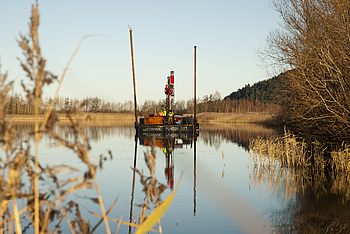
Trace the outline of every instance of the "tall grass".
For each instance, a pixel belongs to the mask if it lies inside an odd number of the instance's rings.
[[[348,184],[350,181],[350,149],[348,145],[342,145],[336,150],[331,150],[325,145],[318,142],[306,142],[301,138],[297,137],[291,133],[285,131],[284,136],[280,137],[260,138],[251,140],[249,147],[254,156],[255,165],[251,171],[251,179],[256,185],[265,182],[275,190],[284,189],[286,197],[292,196],[297,192],[304,192],[307,186],[311,185],[317,191],[324,191],[324,184],[331,183],[332,192],[336,194],[342,194],[346,199],[350,199],[350,190]]]
[[[89,116],[67,115],[63,118],[71,137],[62,136],[57,130],[60,120],[55,112],[53,107],[57,98],[66,73],[74,57],[77,53],[85,37],[80,42],[73,54],[59,79],[54,75],[46,70],[46,61],[42,54],[42,50],[40,46],[38,29],[40,20],[39,7],[37,1],[32,7],[28,33],[19,35],[18,43],[23,53],[20,64],[28,79],[22,86],[28,100],[34,107],[34,129],[30,129],[24,134],[16,131],[9,120],[4,110],[13,83],[7,81],[7,75],[0,70],[0,146],[3,151],[0,156],[0,233],[21,233],[29,230],[37,234],[42,233],[57,233],[62,232],[61,227],[65,226],[71,233],[92,233],[104,222],[105,233],[111,233],[110,221],[139,228],[141,234],[151,229],[149,225],[158,222],[171,202],[173,195],[161,203],[160,194],[164,192],[166,186],[158,183],[154,175],[155,161],[155,154],[145,154],[145,158],[151,173],[151,177],[145,177],[142,172],[138,171],[146,191],[146,203],[140,215],[139,225],[108,217],[115,205],[115,201],[106,209],[96,177],[98,167],[91,161],[89,153],[91,149],[89,139],[80,123],[87,120]],[[40,152],[39,145],[44,136],[47,136],[57,144],[71,150],[74,154],[85,165],[85,171],[81,171],[71,165],[41,165],[40,160]],[[81,215],[79,203],[71,199],[71,195],[82,189],[94,189],[96,197],[91,199],[100,206],[100,212],[89,211],[101,220],[94,227]],[[58,81],[58,84],[53,101],[41,117],[39,114],[39,109],[41,105],[43,92],[47,85]],[[149,214],[150,202],[155,202],[155,211]],[[31,143],[34,137],[34,151]],[[72,174],[78,171],[79,175]],[[143,223],[147,224],[146,229]],[[19,200],[21,205],[17,205]]]

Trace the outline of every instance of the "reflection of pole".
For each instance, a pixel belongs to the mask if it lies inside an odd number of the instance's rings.
[[[193,171],[194,175],[193,173],[194,178],[193,185],[193,214],[195,217],[196,213],[196,139],[194,139],[194,162]]]
[[[134,158],[133,171],[132,186],[131,195],[130,208],[129,223],[132,223],[133,221],[133,206],[134,196],[135,182],[135,178],[136,170],[135,172],[136,167],[137,151],[137,139],[135,136],[135,143]],[[131,226],[129,226],[129,234],[131,233]]]
[[[167,180],[167,184],[170,188],[172,191],[174,187],[174,169],[173,152],[175,143],[175,139],[168,138],[170,139],[166,139],[165,145],[164,145],[166,150],[165,154],[166,160],[165,175]]]
[[[133,82],[134,100],[134,104],[135,122],[135,127],[139,126],[138,125],[137,114],[137,109],[136,92],[136,82],[135,73],[134,56],[133,40],[132,33],[132,28],[129,27],[130,41],[131,50],[132,68]]]

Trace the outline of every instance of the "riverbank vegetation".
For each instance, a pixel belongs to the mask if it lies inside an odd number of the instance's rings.
[[[349,26],[350,20],[350,6],[346,0],[325,1],[321,0],[281,0],[275,2],[275,6],[283,21],[283,29],[272,34],[269,39],[269,47],[265,55],[281,68],[282,67],[286,69],[281,87],[280,96],[281,111],[280,118],[287,127],[295,134],[298,138],[288,138],[260,141],[262,149],[269,150],[270,157],[277,155],[282,161],[287,160],[288,165],[292,159],[291,167],[299,167],[299,159],[303,165],[317,164],[319,155],[323,155],[322,160],[327,160],[326,167],[337,168],[349,172],[348,159],[350,132],[350,53],[349,46],[350,30]],[[258,146],[256,141],[252,149],[256,151]],[[290,149],[287,141],[294,142]],[[313,152],[306,157],[303,152]],[[265,147],[264,145],[273,145],[273,147]],[[315,141],[319,147],[315,147]]]
[[[282,117],[289,128],[298,133],[322,140],[342,141],[350,138],[350,53],[349,46],[350,30],[349,26],[350,20],[350,6],[347,0],[334,0],[330,1],[318,0],[280,0],[275,2],[275,6],[282,19],[283,25],[282,29],[271,34],[268,49],[266,56],[279,66],[288,69],[286,83],[283,88],[282,109]]]
[[[253,159],[254,163],[250,170],[250,177],[251,183],[255,186],[266,185],[276,193],[283,194],[286,199],[294,198],[297,202],[291,204],[285,210],[276,212],[276,232],[287,233],[293,232],[310,233],[348,233],[350,229],[349,215],[347,207],[350,202],[350,189],[348,185],[350,180],[350,151],[348,145],[338,145],[334,147],[332,151],[322,143],[318,142],[306,142],[301,138],[296,136],[286,131],[283,137],[276,137],[276,136],[254,139],[249,142],[250,151],[254,154]]]
[[[60,120],[55,110],[56,101],[67,70],[82,42],[86,37],[82,39],[61,76],[57,77],[46,69],[46,60],[43,55],[39,40],[39,27],[40,17],[38,0],[32,6],[28,33],[19,35],[18,43],[22,53],[20,64],[27,78],[26,82],[22,82],[22,87],[26,97],[28,107],[22,106],[19,110],[25,110],[33,122],[33,126],[24,133],[20,134],[16,129],[8,116],[10,99],[9,95],[13,83],[8,80],[7,74],[0,69],[0,142],[1,151],[0,158],[0,233],[67,233],[88,233],[99,232],[112,233],[110,223],[117,223],[118,229],[122,225],[137,229],[137,233],[145,233],[151,230],[153,226],[158,224],[158,231],[162,232],[159,220],[171,203],[175,194],[175,190],[162,203],[161,196],[167,186],[158,182],[154,176],[155,158],[155,153],[145,153],[145,160],[151,174],[146,176],[135,168],[131,169],[140,175],[145,191],[145,204],[141,205],[140,220],[131,223],[120,218],[113,218],[109,216],[116,204],[116,198],[108,207],[103,198],[97,178],[97,172],[108,158],[101,155],[99,164],[90,156],[91,144],[80,122],[87,116],[73,116],[69,113],[65,113],[66,131],[62,136],[57,130]],[[72,159],[65,163],[43,163],[43,154],[40,148],[44,138],[49,138],[52,145],[66,148],[81,162],[79,166],[70,164]],[[92,197],[85,198],[98,205],[99,211],[88,210],[89,213],[96,217],[96,224],[92,225],[90,221],[85,218],[80,206],[78,192],[85,189],[90,189]],[[43,92],[50,84],[58,82],[56,94],[43,110]],[[108,151],[109,159],[113,159],[112,151]]]
[[[264,112],[274,114],[278,113],[280,109],[279,105],[277,105],[262,101],[258,99],[242,99],[238,100],[222,99],[221,100],[219,93],[207,95],[202,98],[197,100],[197,110],[199,113],[206,112],[229,113]],[[53,107],[56,113],[66,114],[79,112],[90,113],[133,113],[134,104],[130,101],[118,102],[105,101],[97,97],[90,97],[79,100],[65,97],[58,97]],[[24,96],[17,94],[8,97],[8,101],[4,107],[4,111],[8,114],[17,115],[34,115],[33,103]],[[150,100],[146,100],[142,105],[138,106],[138,113],[140,114],[159,113],[164,107],[164,100],[159,100],[158,102]],[[181,114],[189,114],[193,113],[193,100],[179,100],[174,103],[174,112]],[[38,113],[44,113],[54,100],[51,98],[45,98],[42,102]]]
[[[253,154],[255,163],[251,171],[251,180],[253,184],[258,184],[266,183],[278,193],[284,193],[286,197],[293,197],[300,205],[292,205],[282,214],[278,214],[278,225],[277,232],[326,233],[348,233],[350,229],[349,214],[346,208],[350,201],[350,141],[350,52],[349,48],[350,28],[350,6],[348,1],[344,0],[282,0],[274,2],[283,22],[283,27],[280,31],[272,33],[269,40],[269,45],[265,57],[284,69],[285,78],[279,91],[281,108],[280,118],[289,130],[281,137],[268,137],[255,139],[250,141],[250,149]],[[295,214],[290,216],[290,209],[295,210]]]
[[[208,112],[203,113],[198,113],[197,116],[198,122],[201,124],[208,123],[222,125],[222,124],[245,123],[258,123],[271,126],[276,126],[281,125],[276,115],[265,113],[254,112],[240,113],[226,113]],[[134,114],[129,112],[123,113],[89,113],[79,112],[81,113],[68,114],[56,114],[57,120],[58,118],[60,124],[66,124],[73,120],[85,125],[98,125],[102,126],[113,125],[124,125],[129,126],[134,124]],[[11,114],[6,116],[7,120],[13,123],[34,123],[36,120],[34,115],[15,115]],[[43,121],[44,115],[39,115],[38,118],[39,122]]]

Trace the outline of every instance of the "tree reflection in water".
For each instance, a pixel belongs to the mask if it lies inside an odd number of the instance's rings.
[[[350,178],[348,174],[335,174],[325,170],[324,174],[312,169],[308,170],[294,169],[283,167],[277,162],[272,160],[270,164],[260,164],[253,160],[249,167],[250,185],[257,186],[268,186],[270,191],[271,190],[278,194],[284,194],[288,206],[284,210],[276,211],[272,214],[272,220],[275,226],[275,232],[328,233],[341,232],[346,233],[350,233],[350,212],[348,208],[350,205],[350,188],[349,184]],[[199,140],[202,143],[219,148],[221,143],[226,142],[232,142],[248,151],[249,140],[259,137],[266,137],[280,134],[278,130],[268,128],[258,125],[245,124],[219,125],[202,124]],[[177,147],[194,146],[193,181],[193,215],[196,215],[197,206],[196,195],[197,192],[196,187],[197,168],[195,146],[194,141],[188,138],[177,140],[173,138],[157,139],[152,140],[140,139],[140,143],[144,145],[154,144],[161,148],[165,158],[164,173],[169,187],[175,187],[174,172],[174,153]],[[85,132],[92,142],[99,142],[109,137],[123,137],[127,139],[133,139],[135,133],[133,127],[127,126],[85,126]],[[26,124],[17,124],[13,126],[21,136],[27,133],[34,132],[34,125]],[[132,208],[134,205],[133,195],[135,183],[135,171],[133,171],[132,176],[130,207],[130,220],[132,223]],[[74,136],[68,127],[61,126],[58,134],[68,139]],[[136,167],[136,153],[134,156],[134,167]],[[137,150],[137,146],[135,143],[135,154]]]
[[[250,169],[250,179],[253,186],[267,185],[269,189],[275,191],[275,193],[284,194],[288,207],[284,210],[275,212],[272,217],[275,228],[277,232],[286,233],[350,233],[350,199],[349,174],[343,173],[336,174],[326,170],[322,171],[311,167],[306,169],[282,167],[278,161],[266,161],[262,162],[255,159],[253,165]]]
[[[242,147],[246,150],[248,150],[249,140],[259,137],[265,137],[279,134],[277,130],[273,128],[268,128],[262,125],[254,124],[201,124],[201,131],[199,136],[200,140],[208,145],[213,146],[217,149],[220,147],[221,143],[226,142],[233,142],[238,144],[238,146]]]
[[[91,142],[98,142],[102,141],[107,138],[115,136],[123,136],[129,139],[133,138],[135,134],[134,129],[129,126],[118,126],[110,125],[112,126],[106,125],[101,126],[91,125],[83,126],[86,135]],[[34,124],[24,122],[22,123],[15,123],[13,126],[16,131],[19,135],[19,139],[22,136],[27,136],[28,133],[34,133]],[[66,125],[61,125],[56,127],[56,132],[62,137],[66,140],[73,139],[74,135],[71,128]]]

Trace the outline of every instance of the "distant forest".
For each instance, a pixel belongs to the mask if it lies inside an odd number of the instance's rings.
[[[263,81],[260,81],[252,85],[248,85],[234,92],[222,99],[219,92],[207,95],[197,100],[197,109],[198,113],[205,112],[237,113],[256,112],[262,112],[276,114],[280,112],[280,103],[282,91],[284,90],[283,85],[285,78],[285,74],[280,75]],[[66,97],[59,97],[54,108],[57,113],[75,113],[79,112],[98,113],[124,113],[133,112],[134,105],[132,101],[116,102],[105,101],[98,97],[89,97],[82,99],[73,99]],[[4,111],[9,114],[19,114],[30,115],[34,114],[34,104],[24,96],[16,94],[9,97]],[[138,110],[140,114],[157,113],[161,111],[164,106],[164,100],[155,101],[151,100],[146,100],[143,104],[138,106]],[[193,99],[191,100],[179,100],[174,103],[174,112],[180,114],[189,114],[193,113]],[[42,101],[39,113],[44,113],[54,99],[47,98]]]
[[[203,98],[197,100],[197,112],[226,112],[242,113],[249,112],[262,112],[277,113],[280,109],[278,105],[268,102],[263,99],[255,98],[243,98],[244,96],[232,100],[229,98],[221,99],[221,95],[217,92],[213,94],[204,96]],[[118,102],[113,102],[105,101],[97,97],[90,97],[79,100],[66,97],[59,97],[54,107],[56,113],[75,113],[79,112],[98,113],[124,113],[133,112],[134,106],[132,101]],[[16,94],[9,97],[6,105],[4,109],[7,114],[15,114],[30,115],[34,114],[34,104],[24,96]],[[164,106],[164,100],[155,101],[151,100],[147,100],[141,105],[137,107],[140,114],[157,113],[161,111]],[[193,99],[191,100],[179,100],[174,103],[174,112],[180,114],[189,114],[193,113]],[[44,113],[53,100],[51,98],[47,98],[42,101],[39,113]],[[247,86],[242,90],[246,90]],[[255,87],[254,85],[250,87]]]
[[[226,100],[256,100],[265,103],[280,104],[280,99],[284,89],[285,89],[284,85],[286,77],[286,73],[282,73],[282,74],[266,80],[260,81],[252,85],[246,85],[245,87],[241,88],[224,98]]]

